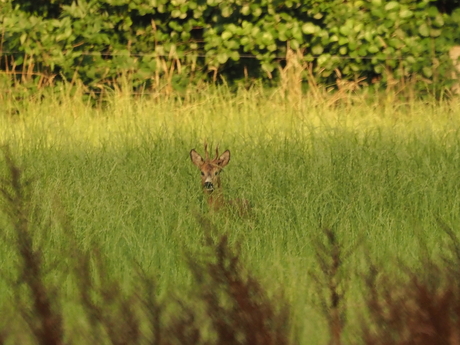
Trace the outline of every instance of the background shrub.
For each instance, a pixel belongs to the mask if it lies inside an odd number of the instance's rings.
[[[241,0],[210,0],[206,1],[164,0],[145,1],[113,0],[51,1],[5,0],[0,21],[2,28],[2,69],[37,78],[41,84],[53,81],[56,77],[71,80],[77,79],[95,88],[120,83],[119,76],[128,75],[135,86],[162,87],[160,81],[165,79],[175,88],[183,88],[189,83],[223,77],[232,82],[244,79],[276,78],[279,66],[283,67],[288,49],[301,52],[304,64],[308,64],[319,82],[331,84],[338,78],[355,79],[379,84],[407,78],[444,84],[448,81],[445,77],[450,66],[446,52],[456,42],[455,29],[460,24],[459,3],[440,0],[367,1],[321,0],[294,1],[290,0],[258,0],[249,2]]]

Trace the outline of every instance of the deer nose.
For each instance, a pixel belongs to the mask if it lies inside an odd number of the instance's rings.
[[[214,189],[214,187],[212,183],[210,182],[205,182],[204,184],[204,188],[210,191],[213,191]]]

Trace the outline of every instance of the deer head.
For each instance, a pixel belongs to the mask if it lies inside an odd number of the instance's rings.
[[[207,148],[207,144],[204,145],[205,153],[205,158],[201,157],[193,148],[190,152],[190,156],[192,163],[200,169],[201,173],[201,182],[203,189],[205,193],[210,194],[221,187],[219,174],[225,166],[229,163],[230,159],[230,152],[231,151],[227,150],[219,156],[218,147],[216,147],[216,155],[214,159],[210,158]]]

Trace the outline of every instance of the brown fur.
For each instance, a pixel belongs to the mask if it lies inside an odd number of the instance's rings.
[[[248,213],[249,203],[247,200],[238,199],[227,201],[224,200],[220,177],[220,173],[225,166],[230,162],[230,151],[226,149],[219,157],[218,147],[216,147],[216,154],[213,160],[209,157],[206,142],[204,146],[205,152],[205,158],[198,154],[194,148],[190,152],[190,156],[192,163],[200,169],[201,173],[201,184],[204,192],[207,197],[207,200],[210,210],[218,210],[228,205],[237,210],[240,215]]]

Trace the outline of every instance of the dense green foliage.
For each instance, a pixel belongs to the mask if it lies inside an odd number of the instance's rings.
[[[458,5],[449,4],[448,9],[442,1],[422,0],[389,1],[383,0],[362,1],[324,0],[291,1],[259,0],[255,1],[229,0],[188,1],[182,0],[153,0],[149,1],[113,0],[51,1],[5,0],[0,21],[2,31],[3,67],[27,73],[38,72],[49,80],[57,76],[70,80],[77,78],[95,87],[115,82],[120,75],[129,74],[136,85],[153,85],[161,77],[167,77],[176,88],[191,82],[206,79],[208,75],[221,75],[232,81],[248,76],[257,78],[276,75],[278,66],[283,66],[288,48],[302,52],[303,63],[311,63],[319,81],[329,83],[338,77],[350,79],[365,77],[369,82],[384,81],[412,77],[440,82],[445,82],[448,66],[446,50],[456,42],[455,28],[460,24]]]

